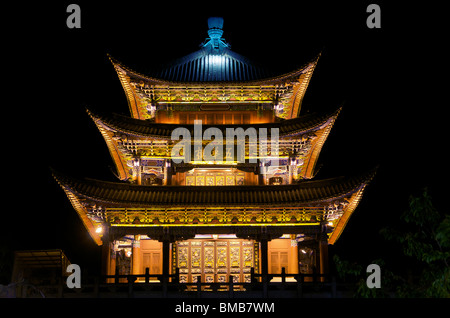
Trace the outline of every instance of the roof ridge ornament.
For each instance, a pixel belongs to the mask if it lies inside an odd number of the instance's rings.
[[[221,17],[209,17],[208,20],[208,34],[209,38],[206,38],[204,43],[201,44],[201,47],[206,48],[211,48],[211,52],[214,54],[221,54],[224,48],[230,48],[230,45],[226,42],[224,38],[222,38],[223,32],[223,27],[224,19]]]

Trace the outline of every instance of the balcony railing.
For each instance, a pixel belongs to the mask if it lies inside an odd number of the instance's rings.
[[[61,278],[59,284],[43,285],[16,284],[15,297],[46,297],[50,298],[59,297],[75,298],[98,297],[154,297],[159,298],[188,297],[197,298],[213,296],[223,298],[246,298],[250,297],[267,298],[277,297],[281,298],[314,297],[334,298],[342,295],[345,290],[339,291],[335,279],[329,275],[321,274],[287,274],[283,268],[281,274],[256,274],[252,267],[250,282],[234,282],[230,274],[228,282],[218,283],[219,282],[209,283],[200,281],[188,283],[180,283],[178,269],[175,274],[166,275],[158,274],[149,274],[148,269],[145,274],[137,275],[114,275],[95,277],[81,281],[81,288],[69,289],[65,283],[65,279]]]

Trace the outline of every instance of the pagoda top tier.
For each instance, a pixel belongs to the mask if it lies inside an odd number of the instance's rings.
[[[155,112],[163,108],[167,105],[196,104],[200,105],[207,104],[267,104],[272,105],[277,117],[284,119],[294,118],[299,116],[302,101],[308,85],[321,54],[319,54],[301,67],[280,75],[271,72],[243,56],[231,50],[230,46],[223,37],[223,19],[215,17],[208,20],[208,36],[200,46],[199,50],[175,60],[156,71],[146,74],[136,72],[109,55],[127,96],[131,117],[138,119],[152,119]]]

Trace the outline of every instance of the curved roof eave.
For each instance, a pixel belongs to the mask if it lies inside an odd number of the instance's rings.
[[[88,109],[87,111],[90,117],[97,123],[109,128],[109,129],[119,131],[123,133],[140,137],[161,138],[170,138],[172,131],[177,128],[184,127],[193,133],[194,125],[169,124],[153,123],[146,120],[137,119],[117,114],[112,114],[106,115],[96,113]],[[343,106],[331,112],[323,114],[310,114],[295,118],[289,119],[275,123],[236,125],[202,125],[202,130],[212,127],[225,127],[234,128],[241,127],[245,129],[249,127],[254,127],[258,132],[258,128],[280,128],[279,137],[287,137],[307,133],[322,128],[335,120],[339,114]]]
[[[183,205],[207,205],[211,204],[234,205],[263,205],[282,204],[307,205],[319,203],[325,203],[340,199],[356,193],[370,183],[376,173],[377,167],[365,173],[351,177],[339,177],[321,180],[307,181],[294,185],[260,186],[223,186],[219,187],[197,186],[193,187],[177,186],[156,187],[104,181],[86,178],[80,179],[69,177],[52,170],[53,176],[62,188],[86,199],[116,205],[136,206],[175,205],[170,199],[171,194],[189,191],[192,196],[184,196],[184,200],[176,203]],[[222,196],[213,195],[213,193],[227,193],[227,196],[233,196],[234,200],[223,200]],[[290,198],[289,202],[280,199],[279,192],[286,192]],[[250,199],[256,193],[260,194],[257,201]],[[203,195],[210,192],[212,195]],[[140,192],[139,196],[133,195]]]
[[[118,67],[127,73],[127,75],[142,81],[148,82],[154,85],[160,85],[164,86],[177,85],[184,86],[188,85],[195,86],[199,86],[207,84],[209,85],[232,86],[236,86],[249,85],[247,86],[258,85],[282,84],[289,82],[297,81],[302,74],[314,69],[322,53],[319,53],[316,57],[301,67],[290,72],[279,75],[244,81],[176,81],[163,79],[142,74],[133,70],[108,54],[110,60],[114,67]],[[199,51],[190,54],[193,55],[199,52]],[[234,51],[233,54],[237,54]]]

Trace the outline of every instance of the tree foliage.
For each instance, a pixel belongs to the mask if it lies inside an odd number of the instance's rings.
[[[355,288],[354,297],[423,297],[450,298],[450,214],[438,211],[435,207],[427,188],[418,196],[410,195],[408,208],[401,216],[397,226],[384,228],[379,232],[384,238],[395,243],[392,248],[398,248],[408,259],[406,263],[402,264],[402,270],[394,272],[388,269],[389,263],[381,259],[372,262],[381,266],[381,279],[382,289],[368,289],[365,279],[367,275],[361,265],[344,260],[335,255],[334,260],[339,278],[345,282],[351,281]]]
[[[418,264],[421,269],[418,280],[408,281],[409,286],[403,286],[401,295],[416,297],[450,297],[450,270],[449,266],[450,256],[450,215],[439,212],[434,206],[430,195],[426,187],[420,196],[410,196],[408,209],[401,216],[401,225],[397,228],[384,228],[379,232],[388,240],[393,241],[398,243],[404,255],[410,257],[412,262]]]
[[[403,284],[403,279],[395,274],[386,267],[386,262],[382,259],[375,259],[370,263],[380,265],[382,278],[381,279],[381,288],[369,288],[367,285],[367,278],[369,274],[365,272],[367,268],[359,264],[342,259],[338,255],[334,255],[333,260],[336,267],[338,278],[345,284],[353,286],[353,298],[388,298],[393,297],[398,294],[398,289],[395,287]]]

